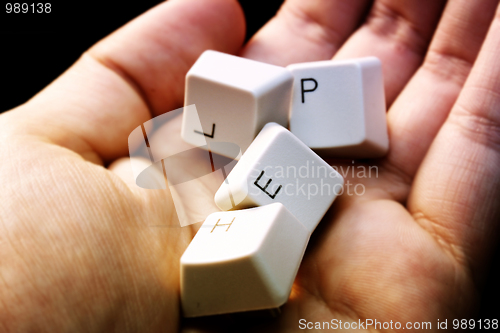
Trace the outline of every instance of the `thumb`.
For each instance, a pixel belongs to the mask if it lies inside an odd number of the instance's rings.
[[[243,13],[236,0],[171,0],[157,6],[120,29],[91,48],[65,73],[27,103],[1,117],[0,127],[3,133],[27,134],[36,136],[73,150],[88,159],[96,162],[113,160],[128,153],[128,136],[132,130],[153,116],[175,109],[182,104],[184,91],[184,76],[199,55],[208,48],[236,54],[243,42],[245,30]]]

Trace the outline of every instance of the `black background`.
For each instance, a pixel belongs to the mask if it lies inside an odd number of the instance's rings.
[[[0,14],[0,112],[10,109],[25,102],[32,96],[52,81],[77,60],[80,55],[93,44],[135,17],[161,2],[157,0],[135,1],[128,4],[124,2],[109,2],[103,6],[103,1],[79,1],[68,1],[51,2],[51,14],[6,14],[4,5],[8,2],[3,2]],[[495,257],[491,266],[487,286],[484,291],[479,318],[499,318],[500,310],[499,302],[500,296],[500,271],[497,267],[500,262],[500,252],[497,248]],[[275,14],[283,0],[269,0],[264,2],[252,0],[240,0],[247,20],[247,39]]]
[[[66,0],[68,1],[51,2],[51,14],[6,14],[5,7],[7,2],[3,2],[0,11],[0,78],[2,85],[0,96],[0,112],[10,109],[25,102],[36,93],[56,78],[73,63],[78,59],[80,55],[98,41],[142,13],[163,1],[157,0],[148,0],[129,2],[119,2],[89,1],[81,2]],[[283,0],[267,0],[264,5],[257,5],[258,1],[253,0],[241,0],[247,19],[247,36],[251,36],[271,17],[275,14]]]

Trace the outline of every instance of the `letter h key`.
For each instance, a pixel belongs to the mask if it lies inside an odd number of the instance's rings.
[[[184,317],[194,317],[226,313],[277,308],[286,302],[290,294],[293,283],[310,235],[309,231],[279,202],[265,206],[230,212],[219,212],[209,215],[181,258],[181,298]],[[220,228],[220,221],[231,221],[230,229]]]

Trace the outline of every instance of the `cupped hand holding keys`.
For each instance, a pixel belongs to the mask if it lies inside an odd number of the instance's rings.
[[[185,74],[203,51],[211,49],[281,66],[302,62],[377,56],[383,65],[390,150],[385,158],[356,161],[355,166],[370,165],[378,167],[378,177],[345,179],[365,187],[364,195],[341,195],[315,231],[301,265],[290,296],[280,316],[270,321],[246,324],[245,329],[262,332],[299,331],[299,320],[316,321],[375,319],[382,322],[432,322],[435,331],[437,320],[473,318],[490,256],[497,237],[500,149],[500,12],[498,0],[455,1],[417,0],[307,1],[287,0],[275,16],[244,46],[245,21],[239,3],[229,0],[172,0],[155,7],[92,47],[66,72],[28,102],[0,116],[0,131],[2,135],[0,176],[3,181],[0,203],[0,327],[7,332],[160,332],[196,329],[218,331],[235,330],[227,320],[182,321],[179,302],[179,260],[200,224],[181,228],[176,220],[169,191],[137,188],[129,166],[127,138],[132,130],[149,119],[183,106]],[[208,194],[213,184],[201,183],[195,202],[216,206]],[[331,159],[329,164],[345,168],[353,162]],[[170,130],[178,135],[181,121],[173,121]]]

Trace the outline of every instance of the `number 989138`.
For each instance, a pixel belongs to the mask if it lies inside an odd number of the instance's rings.
[[[470,320],[464,319],[458,320],[460,319],[454,319],[453,322],[453,329],[472,329],[476,330],[491,329],[495,330],[499,328],[499,324],[498,319],[481,319],[477,320],[471,319]]]
[[[7,14],[11,14],[11,13],[15,14],[24,13],[40,14],[44,13],[46,14],[51,13],[52,9],[51,7],[51,3],[6,3],[5,8]]]

